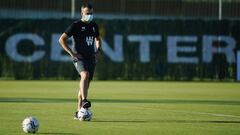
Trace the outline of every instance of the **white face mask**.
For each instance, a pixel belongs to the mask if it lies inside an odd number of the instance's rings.
[[[83,17],[83,21],[90,22],[93,20],[93,15],[84,15]]]

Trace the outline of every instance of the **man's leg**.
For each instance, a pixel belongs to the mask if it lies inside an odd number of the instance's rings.
[[[87,64],[86,60],[84,64],[84,61],[77,61],[79,62],[75,62],[74,64],[77,70],[78,71],[81,78],[80,81],[80,88],[78,93],[78,97],[77,110],[79,111],[81,107],[85,107],[86,108],[91,107],[91,102],[87,100],[86,101],[88,94],[88,90],[91,79],[92,80],[94,72],[95,66],[95,60],[93,63],[89,62]],[[87,71],[88,70],[90,71]]]
[[[78,105],[77,109],[80,110],[81,107],[87,108],[91,106],[90,100],[89,102],[87,99],[88,94],[89,82],[89,72],[87,71],[83,71],[81,72],[80,73],[81,77],[80,82],[80,89],[78,95]]]
[[[80,109],[82,104],[82,99],[80,89],[79,90],[78,94],[78,98],[77,111],[81,110]]]
[[[80,82],[80,88],[78,94],[78,99],[77,110],[81,110],[80,109],[82,105],[82,100],[81,87],[81,79]],[[88,81],[87,89],[87,93],[88,93],[88,89],[89,87],[90,81]],[[86,98],[87,100],[87,97]]]
[[[80,86],[80,91],[82,100],[87,99],[88,89],[89,76],[89,72],[85,71],[83,71],[79,74],[81,75]]]

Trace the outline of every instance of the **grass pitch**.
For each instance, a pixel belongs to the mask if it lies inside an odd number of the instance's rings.
[[[76,108],[76,97],[78,90],[78,81],[0,81],[0,134],[5,135],[25,135],[21,128],[21,123],[24,118],[28,116],[33,116],[37,117],[40,123],[39,131],[35,134],[58,135],[240,135],[240,84],[236,83],[214,83],[160,82],[111,82],[93,81],[90,87],[89,98],[92,102],[92,108],[94,115],[91,122],[82,122],[72,119]]]

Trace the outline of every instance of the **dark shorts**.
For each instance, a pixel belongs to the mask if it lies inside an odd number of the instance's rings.
[[[96,64],[95,60],[77,60],[79,61],[74,61],[73,63],[76,69],[79,74],[79,75],[81,78],[80,73],[80,72],[84,71],[88,71],[89,73],[89,80],[92,80],[93,78],[95,68]]]

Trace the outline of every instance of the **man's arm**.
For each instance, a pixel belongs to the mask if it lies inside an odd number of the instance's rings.
[[[67,34],[64,33],[60,36],[59,41],[59,42],[63,49],[73,57],[74,54],[71,49],[70,49],[68,44],[67,43],[67,39],[69,38]]]
[[[101,37],[99,36],[95,38],[95,41],[97,52],[100,51],[101,52],[102,51],[101,48],[102,46]]]
[[[101,49],[102,45],[101,38],[100,36],[96,37],[95,40],[96,48],[97,50],[95,55],[97,60],[100,58],[102,51],[102,47]]]
[[[77,54],[73,52],[72,51],[69,47],[69,45],[67,43],[67,39],[69,38],[67,34],[65,33],[63,33],[59,39],[59,42],[60,44],[67,53],[69,53],[69,54],[72,58],[73,60],[77,60],[82,58],[83,57],[79,54]]]

